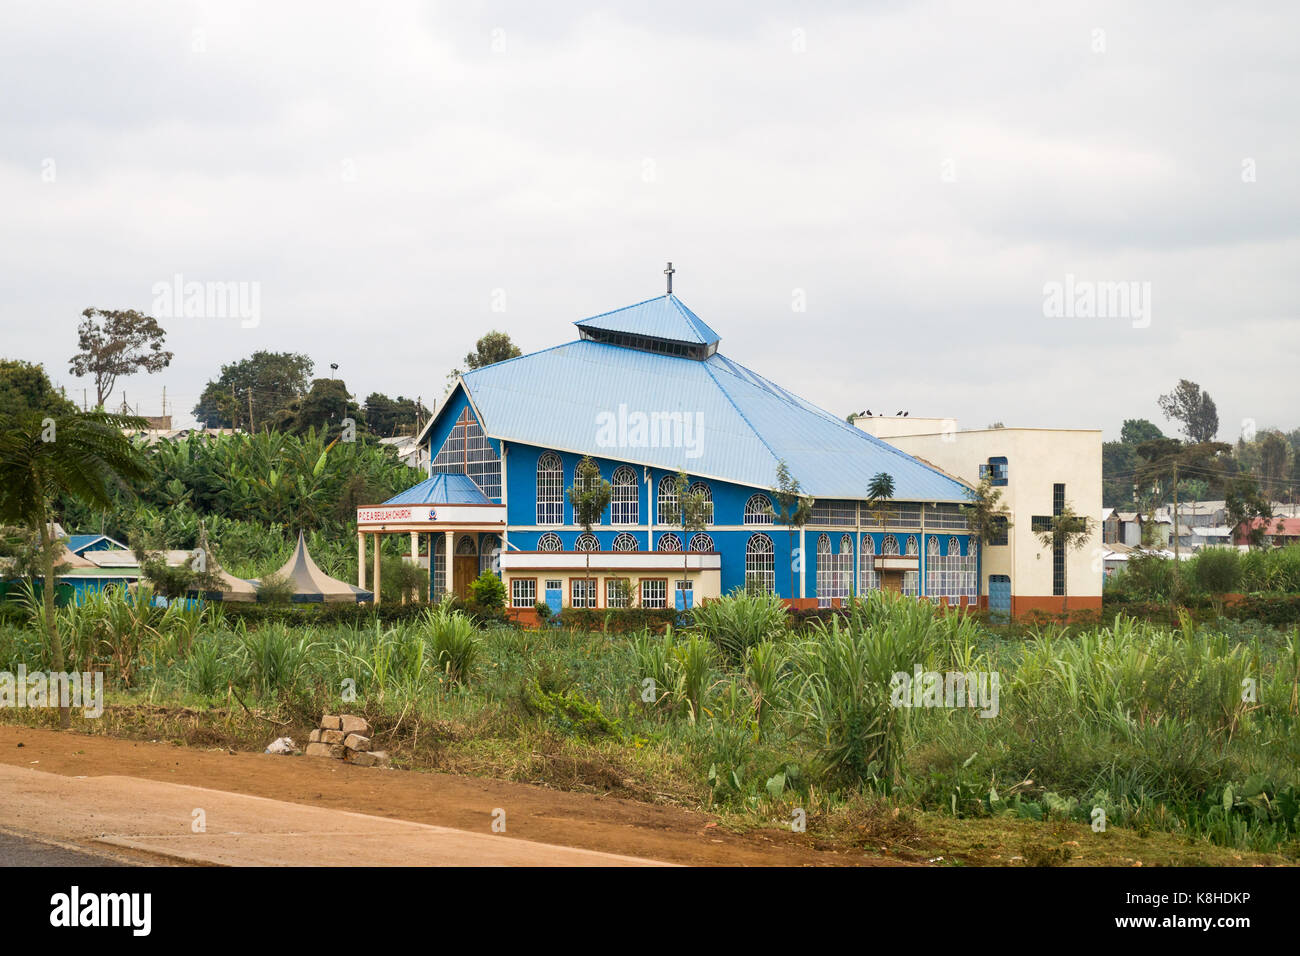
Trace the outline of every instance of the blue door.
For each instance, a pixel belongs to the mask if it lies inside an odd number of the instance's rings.
[[[547,581],[545,591],[545,601],[553,616],[559,614],[562,608],[563,588],[561,581]]]
[[[989,611],[993,613],[1009,615],[1011,608],[1011,578],[1006,575],[989,575],[989,588],[988,605]]]
[[[690,610],[693,606],[693,586],[692,582],[678,581],[675,590],[675,606],[677,611]]]

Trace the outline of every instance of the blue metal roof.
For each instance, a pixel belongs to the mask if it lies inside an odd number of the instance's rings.
[[[777,463],[784,459],[805,492],[819,498],[865,498],[872,476],[883,471],[894,477],[896,499],[916,501],[965,501],[970,496],[965,485],[783,389],[763,377],[716,353],[703,362],[584,339],[465,373],[463,380],[486,434],[498,439],[638,463],[765,489],[775,485]],[[635,442],[633,429],[621,428],[612,445],[609,441],[609,422],[630,424],[628,416],[638,412],[648,416],[678,413],[683,424],[674,443]]]
[[[439,473],[387,500],[383,504],[387,505],[406,504],[492,504],[491,500],[485,496],[472,479],[465,475]]]
[[[78,554],[92,545],[101,541],[107,541],[113,549],[122,549],[126,546],[106,535],[100,534],[73,534],[68,537],[68,550]]]
[[[675,296],[669,294],[617,310],[575,322],[580,329],[598,329],[708,346],[717,345],[719,336]]]

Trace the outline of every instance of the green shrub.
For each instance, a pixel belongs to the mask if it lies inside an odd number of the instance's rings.
[[[481,641],[472,619],[461,611],[453,609],[448,603],[425,611],[424,624],[434,663],[453,683],[462,683],[468,679],[478,658],[481,647]]]
[[[720,650],[729,663],[737,665],[743,661],[750,648],[763,642],[783,637],[788,625],[788,617],[785,605],[777,595],[770,593],[752,593],[737,589],[730,594],[715,600],[706,601],[694,609],[693,626]]]

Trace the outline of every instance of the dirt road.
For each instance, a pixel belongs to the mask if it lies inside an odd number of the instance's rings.
[[[0,764],[40,773],[15,776],[11,770],[0,775],[0,827],[80,845],[118,846],[125,852],[177,853],[180,846],[198,863],[285,863],[288,851],[315,865],[467,862],[610,864],[656,861],[692,865],[889,865],[895,861],[853,852],[816,851],[805,835],[777,829],[738,834],[723,831],[704,813],[590,794],[560,792],[530,785],[441,774],[360,768],[329,760],[193,749],[173,745],[0,725]],[[204,809],[208,836],[227,835],[202,845],[192,832],[192,810]],[[616,856],[598,860],[566,855],[566,848]],[[494,811],[504,812],[506,834],[493,833]],[[494,856],[506,839],[512,844],[512,860]],[[351,834],[344,853],[331,849],[343,834]],[[50,775],[64,776],[72,781],[39,780]],[[149,788],[149,781],[181,787]],[[131,816],[150,822],[132,827]],[[15,800],[10,795],[24,792],[31,796]]]

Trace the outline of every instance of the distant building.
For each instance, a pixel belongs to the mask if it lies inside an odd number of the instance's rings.
[[[1059,612],[1067,589],[1069,609],[1101,609],[1103,528],[1095,516],[1101,515],[1101,430],[1011,427],[959,430],[954,419],[889,416],[855,417],[857,427],[886,440],[897,448],[972,484],[988,476],[1012,516],[1006,534],[984,546],[979,566],[980,588],[990,609],[1018,614],[1034,610]],[[1094,538],[1081,549],[1066,553],[1043,548],[1036,534],[1068,503],[1077,514],[1094,517]],[[1112,528],[1119,534],[1118,518]]]

